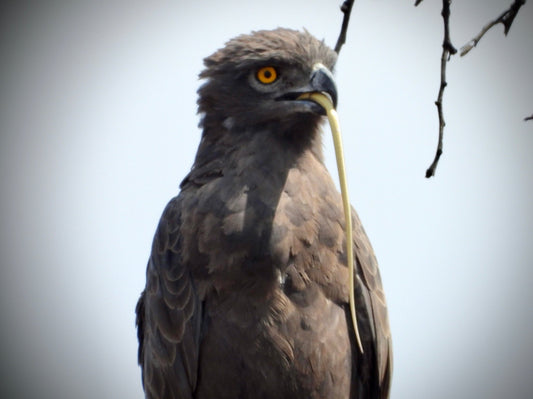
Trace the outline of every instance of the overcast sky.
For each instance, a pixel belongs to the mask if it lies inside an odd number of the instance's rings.
[[[203,59],[237,34],[278,27],[303,28],[334,46],[340,26],[339,0],[261,1],[89,2],[45,1],[2,6],[0,44],[0,258],[0,346],[1,398],[142,398],[133,310],[145,281],[145,269],[156,224],[167,201],[179,192],[178,185],[191,166],[200,137],[195,101]],[[533,4],[525,4],[506,38],[500,25],[489,32],[469,55],[450,59],[444,105],[446,124],[444,153],[434,179],[423,178],[435,152],[438,123],[434,102],[437,97],[442,36],[441,1],[427,0],[415,9],[414,1],[356,0],[347,39],[337,64],[336,75],[351,197],[374,246],[380,265],[389,305],[394,345],[393,399],[502,398],[530,399],[533,388],[533,272],[533,123],[522,120],[533,112]],[[471,0],[452,3],[451,38],[456,47],[462,46],[488,22],[508,7],[512,0]],[[337,179],[329,128],[325,126],[326,163]]]

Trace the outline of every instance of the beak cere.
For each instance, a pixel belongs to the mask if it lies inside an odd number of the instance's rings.
[[[321,63],[318,63],[314,65],[310,80],[309,85],[311,89],[310,91],[323,92],[329,95],[334,106],[336,109],[338,99],[337,90],[334,78],[330,70]]]
[[[308,83],[303,86],[296,88],[292,91],[284,94],[281,96],[276,98],[277,101],[291,101],[313,103],[312,108],[315,112],[321,115],[326,115],[324,108],[307,97],[304,95],[308,94],[315,93],[321,93],[329,97],[334,108],[336,108],[338,96],[337,95],[337,90],[333,75],[329,69],[321,63],[316,63],[313,67],[312,71],[309,77]]]

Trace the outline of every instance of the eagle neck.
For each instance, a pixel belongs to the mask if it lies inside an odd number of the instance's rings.
[[[241,127],[237,125],[233,125],[229,118],[223,119],[206,117],[202,121],[203,128],[202,138],[195,162],[196,166],[217,159],[227,165],[233,163],[238,164],[242,167],[252,167],[251,163],[243,166],[243,159],[264,164],[271,163],[278,168],[289,167],[297,163],[299,158],[310,152],[319,162],[323,163],[323,156],[322,133],[320,127],[320,119],[299,117],[281,124],[275,122],[249,127]]]

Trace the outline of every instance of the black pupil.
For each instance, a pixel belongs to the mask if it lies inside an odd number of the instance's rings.
[[[264,73],[264,78],[269,79],[272,77],[272,72],[269,70],[265,70]]]

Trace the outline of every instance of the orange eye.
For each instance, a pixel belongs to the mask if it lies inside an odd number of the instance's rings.
[[[277,72],[275,68],[271,66],[267,66],[259,69],[256,73],[256,77],[258,81],[264,84],[270,84],[274,82],[277,78]]]

